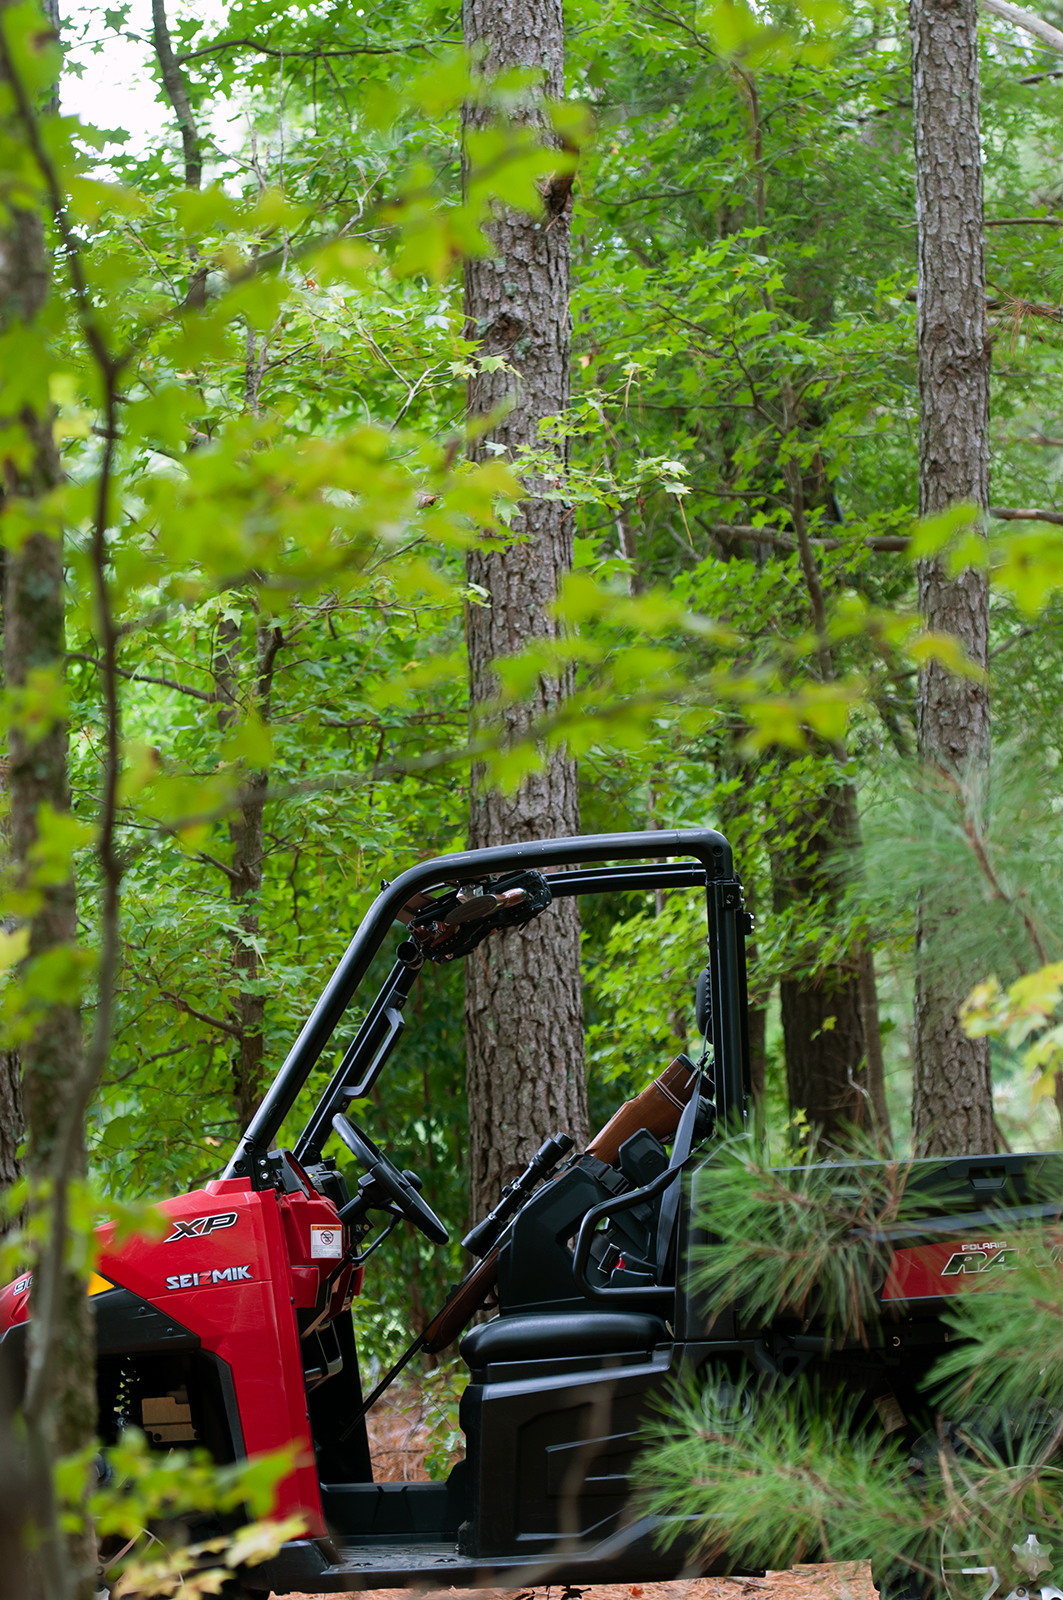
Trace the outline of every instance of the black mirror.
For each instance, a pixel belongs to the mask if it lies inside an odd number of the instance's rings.
[[[707,1037],[710,1031],[712,1010],[710,978],[709,970],[706,966],[698,975],[695,1000],[695,1014],[697,1031],[703,1036]]]

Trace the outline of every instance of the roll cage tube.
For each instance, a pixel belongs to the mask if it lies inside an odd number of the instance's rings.
[[[631,889],[706,885],[712,997],[712,1034],[718,1122],[723,1125],[741,1113],[748,1086],[748,1051],[740,1008],[744,999],[744,925],[740,882],[734,877],[732,853],[727,840],[715,830],[687,829],[593,835],[525,842],[434,858],[410,868],[382,890],[369,909],[222,1173],[225,1178],[250,1177],[256,1189],[274,1184],[269,1149],[402,908],[416,893],[521,869],[578,867],[549,880],[553,897]],[[402,1029],[401,1010],[414,976],[396,965],[376,999],[299,1144],[303,1159],[316,1158],[331,1129],[331,1115],[367,1090]],[[657,864],[638,868],[579,866],[583,863],[630,862],[649,857]],[[373,1057],[359,1081],[348,1081],[367,1048]],[[694,857],[701,870],[659,859],[676,856]]]

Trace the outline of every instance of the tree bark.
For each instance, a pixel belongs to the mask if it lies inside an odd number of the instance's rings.
[[[784,977],[779,984],[790,1114],[803,1110],[822,1145],[840,1145],[850,1142],[852,1128],[866,1128],[872,1121],[867,1077],[865,1028],[858,964],[854,961],[826,966],[810,975]],[[825,899],[831,912],[836,907],[842,887],[836,880],[833,860],[846,848],[849,818],[846,791],[838,787],[805,806],[801,815],[785,824],[786,834],[797,835],[787,847],[773,856],[773,899],[777,911],[794,902],[809,903]]]
[[[79,1565],[88,1551],[81,1540],[67,1553],[56,1524],[51,1472],[55,1457],[84,1447],[95,1434],[94,1328],[83,1279],[71,1265],[61,1265],[58,1300],[53,1317],[33,1314],[29,1335],[25,1473],[31,1513],[40,1540],[27,1590],[57,1600],[75,1591],[69,1553]],[[16,889],[27,895],[28,954],[23,971],[31,982],[34,966],[74,946],[78,934],[73,876],[39,882],[30,854],[38,839],[41,809],[69,813],[67,724],[57,715],[44,727],[24,725],[16,714],[8,733],[11,848]],[[30,682],[60,684],[65,666],[63,551],[61,542],[44,524],[5,558],[3,651],[5,684],[15,696]],[[30,1206],[53,1220],[47,1193],[56,1180],[55,1162],[71,1086],[80,1076],[83,1051],[79,1010],[70,1000],[52,997],[29,1010],[30,1029],[21,1046]],[[41,313],[49,289],[49,263],[40,215],[11,208],[0,233],[0,326],[32,325]],[[0,438],[4,498],[23,498],[27,512],[59,482],[60,470],[46,396],[27,406]],[[72,1155],[67,1144],[61,1182],[85,1175],[84,1131],[79,1129]],[[45,1277],[45,1257],[63,1245],[44,1237],[32,1249],[35,1285]]]
[[[202,175],[202,153],[200,137],[192,112],[185,79],[173,51],[164,0],[152,0],[153,41],[165,89],[172,106],[181,131],[185,173],[185,183],[188,188],[199,189]]]
[[[868,1125],[864,1064],[864,1036],[856,975],[832,968],[810,980],[781,980],[780,995],[786,1059],[787,1085],[791,1114],[801,1109],[817,1134],[816,1146],[839,1146],[851,1142],[851,1129]]]
[[[918,249],[919,510],[924,517],[965,501],[984,509],[989,504],[989,342],[986,324],[982,170],[979,134],[979,78],[976,0],[910,0]],[[978,974],[943,970],[939,960],[932,975],[918,955],[932,941],[939,946],[948,940],[949,909],[922,902],[917,909],[917,961],[914,1018],[913,1132],[918,1154],[973,1154],[995,1149],[989,1040],[968,1040],[958,1020],[957,1006]],[[960,776],[988,761],[990,728],[987,684],[954,676],[932,661],[919,674],[917,698],[918,753],[924,763]],[[918,570],[920,608],[929,628],[954,634],[977,666],[988,668],[988,583],[985,573],[971,569],[951,579],[937,561],[923,561]]]
[[[492,936],[466,962],[465,1008],[470,1126],[470,1201],[474,1219],[495,1204],[500,1191],[545,1137],[561,1128],[581,1144],[587,1136],[579,918],[575,899],[561,901],[525,930]],[[490,458],[489,443],[512,459],[522,445],[541,445],[539,422],[564,410],[569,396],[569,223],[572,178],[565,174],[543,185],[543,216],[535,218],[500,207],[490,227],[493,255],[468,261],[465,268],[466,331],[486,355],[502,355],[512,371],[480,372],[468,381],[469,421],[511,407],[471,448],[475,459]],[[542,497],[543,485],[528,478],[515,529],[522,541],[495,552],[473,551],[468,558],[468,578],[486,592],[489,604],[468,606],[467,629],[472,716],[498,693],[491,662],[520,650],[533,639],[557,637],[560,624],[549,614],[560,580],[572,562],[572,517],[562,503]],[[481,53],[486,76],[516,66],[542,70],[544,96],[557,100],[563,91],[564,34],[561,0],[463,0],[465,46]],[[473,848],[580,831],[576,761],[555,751],[513,796],[483,791],[474,772],[470,804],[469,844]],[[520,739],[532,720],[555,710],[572,688],[569,675],[542,678],[532,699],[505,711],[504,736]],[[523,115],[534,127],[546,128],[541,100],[531,95]],[[470,104],[464,116],[466,132],[483,126],[489,112]],[[557,447],[558,477],[564,470],[564,451]]]
[[[9,1189],[21,1175],[21,1162],[17,1153],[25,1132],[22,1113],[21,1070],[19,1054],[13,1050],[0,1051],[0,1192]],[[5,1230],[4,1219],[0,1217],[0,1236]]]

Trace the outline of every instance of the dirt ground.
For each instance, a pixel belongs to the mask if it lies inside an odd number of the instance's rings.
[[[657,1583],[569,1588],[560,1585],[532,1590],[463,1590],[451,1588],[418,1592],[426,1600],[878,1600],[867,1564],[800,1566],[788,1571],[770,1572],[762,1579],[736,1578],[703,1579]],[[369,1420],[370,1449],[376,1481],[425,1481],[424,1456],[427,1443],[423,1399],[413,1387],[377,1407]],[[360,1600],[400,1600],[395,1591],[357,1591]],[[337,1596],[291,1596],[289,1600],[337,1600]]]
[[[419,1591],[424,1600],[519,1600],[586,1600],[878,1600],[866,1563],[797,1567],[785,1572],[770,1572],[762,1579],[721,1578],[630,1585],[592,1586],[566,1589],[563,1585],[529,1591],[497,1589],[465,1590],[454,1589]],[[396,1591],[361,1591],[358,1600],[396,1600]],[[338,1600],[337,1596],[293,1596],[290,1600]]]

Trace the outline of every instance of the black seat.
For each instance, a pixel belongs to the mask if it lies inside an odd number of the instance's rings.
[[[500,1317],[470,1330],[463,1338],[459,1347],[461,1356],[471,1368],[483,1368],[491,1363],[573,1356],[591,1356],[625,1352],[644,1352],[670,1339],[664,1323],[658,1316],[627,1311],[580,1312]]]

